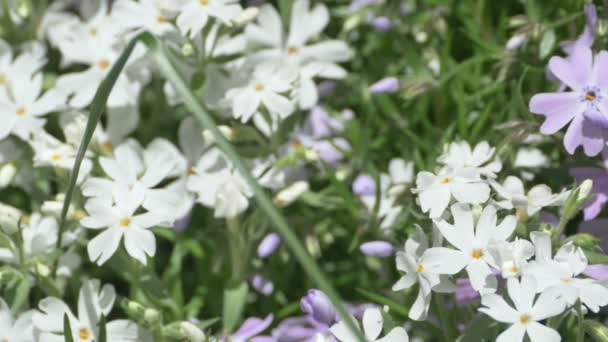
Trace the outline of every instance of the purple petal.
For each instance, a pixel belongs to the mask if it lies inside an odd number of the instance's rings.
[[[546,117],[545,121],[540,129],[541,133],[548,135],[553,134],[565,126],[572,118],[583,110],[583,106],[579,99],[577,94],[573,92],[567,92],[565,93],[543,93],[533,96],[529,106],[532,113],[545,115]]]
[[[374,94],[393,93],[399,90],[399,80],[394,77],[387,77],[377,82],[372,85],[368,89],[370,93]]]
[[[390,31],[392,27],[392,23],[390,19],[386,17],[383,16],[375,18],[371,21],[372,25],[377,31],[382,32],[388,32]]]
[[[353,183],[352,188],[353,193],[359,196],[370,195],[374,195],[376,192],[376,185],[374,179],[370,175],[362,174],[355,178]]]
[[[337,314],[329,298],[322,291],[315,289],[310,289],[305,297],[301,297],[300,306],[302,311],[312,317],[315,321],[323,324],[330,325],[336,321]]]
[[[273,319],[273,315],[269,314],[266,318],[262,319],[254,317],[247,319],[243,324],[232,336],[233,338],[237,338],[245,340],[257,335],[269,327],[272,323]]]
[[[461,278],[456,280],[456,290],[455,294],[456,304],[459,306],[463,306],[471,303],[476,300],[480,297],[478,291],[474,290],[469,280],[467,279]]]
[[[280,246],[282,241],[280,236],[276,233],[271,233],[266,235],[259,245],[257,251],[258,256],[261,258],[265,258],[271,255]]]
[[[582,272],[586,275],[589,276],[594,279],[602,281],[604,280],[608,280],[608,265],[605,265],[597,264],[595,265],[590,265],[586,267],[586,269]]]
[[[552,73],[561,81],[567,85],[572,89],[578,91],[582,90],[590,81],[592,72],[592,52],[590,48],[583,46],[577,45],[568,59],[560,57],[552,57],[549,62],[549,67]]]
[[[608,52],[604,51],[600,51],[596,56],[594,62],[593,70],[592,83],[593,84],[601,89],[605,90],[608,86],[608,79],[606,76],[608,73]]]
[[[268,296],[272,293],[274,289],[274,285],[271,281],[259,274],[255,274],[250,280],[250,283],[253,288],[258,292],[263,295]]]
[[[604,136],[605,128],[597,125],[588,120],[584,119],[582,125],[582,142],[585,154],[588,156],[595,156],[599,154],[604,148],[605,144]]]
[[[360,251],[364,254],[369,256],[382,257],[388,257],[394,254],[394,247],[390,243],[382,241],[374,241],[370,242],[363,243],[360,247]]]

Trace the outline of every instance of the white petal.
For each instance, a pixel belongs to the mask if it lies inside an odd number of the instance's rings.
[[[337,339],[342,342],[357,342],[359,339],[353,334],[348,326],[345,321],[341,321],[331,326],[330,331],[335,337]]]
[[[409,335],[408,335],[406,330],[400,327],[395,327],[397,328],[392,329],[386,336],[380,339],[376,340],[376,342],[408,342],[409,340]]]
[[[370,341],[375,341],[382,331],[383,323],[383,318],[381,312],[378,308],[370,308],[365,310],[362,321],[364,331],[366,338]]]
[[[557,331],[553,329],[547,327],[537,322],[531,322],[526,325],[526,330],[529,336],[531,341],[536,342],[557,342],[561,341],[561,337]]]
[[[506,330],[500,334],[497,338],[496,342],[522,342],[526,331],[526,327],[520,324],[516,323],[511,326]],[[537,341],[532,342],[546,342],[541,340]]]
[[[110,228],[100,233],[88,243],[87,249],[90,260],[100,265],[104,264],[114,253],[118,248],[123,233],[120,228]]]
[[[123,342],[132,342],[141,341],[150,342],[152,341],[152,337],[149,332],[148,332],[133,322],[128,320],[113,320],[115,321],[108,322],[106,327],[107,331],[107,335],[108,341]]]
[[[420,283],[421,285],[416,299],[410,309],[408,316],[410,319],[418,321],[425,320],[428,314],[431,298],[431,294],[430,289],[426,290],[423,290],[423,286],[428,286],[423,283]]]
[[[78,303],[78,315],[80,320],[90,327],[97,326],[100,320],[102,314],[106,316],[111,312],[116,296],[114,287],[108,283],[100,290],[100,281],[96,279],[84,281],[79,292]]]
[[[421,259],[424,271],[433,272],[431,273],[452,275],[461,271],[467,264],[469,260],[468,256],[464,255],[464,253],[460,251],[448,248],[440,247],[434,247],[425,251]]]
[[[485,292],[494,292],[497,287],[497,279],[492,273],[490,268],[485,261],[479,260],[473,260],[466,268],[472,286],[475,290]]]
[[[480,204],[488,200],[490,193],[490,187],[485,183],[474,183],[454,182],[451,187],[452,193],[458,202],[470,204]]]
[[[437,218],[442,215],[449,204],[451,198],[451,194],[450,190],[448,186],[437,186],[420,191],[418,199],[419,199],[421,208],[424,213],[429,212],[429,218]]]
[[[125,248],[129,255],[140,261],[143,265],[147,265],[147,256],[153,257],[155,253],[156,249],[156,244],[154,235],[151,231],[143,229],[137,229],[139,228],[131,229],[127,228],[127,230],[124,235],[125,235]]]
[[[537,286],[535,278],[531,276],[523,276],[520,282],[515,278],[509,278],[507,284],[507,289],[510,297],[518,311],[526,313],[531,311],[536,293]]]
[[[566,309],[566,304],[561,297],[561,293],[557,289],[555,290],[549,289],[549,290],[542,292],[534,304],[532,309],[530,313],[534,321],[540,321],[560,314]]]
[[[481,299],[481,303],[483,307],[478,310],[484,313],[493,318],[494,320],[505,323],[512,323],[516,322],[520,319],[518,312],[508,305],[506,301],[500,296],[496,294],[492,293],[483,295]]]

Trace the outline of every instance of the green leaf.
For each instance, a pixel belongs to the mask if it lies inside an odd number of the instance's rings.
[[[68,313],[64,314],[64,334],[65,342],[74,342],[72,334],[72,330],[70,324],[69,318],[67,314]]]
[[[539,57],[542,59],[546,58],[551,52],[555,44],[556,40],[556,36],[554,30],[550,29],[550,30],[545,31],[541,40],[539,48]]]
[[[239,286],[232,288],[224,289],[223,306],[223,329],[226,334],[231,333],[236,325],[239,321],[243,311],[249,289],[247,283],[243,281]]]
[[[99,342],[107,342],[106,325],[106,320],[105,315],[102,314],[100,318],[99,325]]]
[[[608,255],[595,252],[585,249],[584,248],[584,252],[588,260],[589,264],[608,264]]]
[[[594,341],[599,342],[608,342],[608,327],[603,324],[593,320],[585,320],[583,323],[583,327],[585,332],[592,337]]]

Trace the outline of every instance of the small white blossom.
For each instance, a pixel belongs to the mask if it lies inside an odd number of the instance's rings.
[[[495,153],[495,149],[486,142],[482,142],[476,145],[473,150],[467,142],[464,141],[460,142],[450,143],[448,151],[438,158],[439,162],[454,170],[465,169],[469,169],[475,171],[476,174],[490,178],[495,178],[497,173],[502,169],[502,163],[498,160],[491,161],[491,160]]]
[[[32,318],[34,311],[27,311],[22,313],[15,317],[6,303],[1,297],[0,299],[0,341],[19,342],[27,342],[34,341]]]
[[[364,311],[362,320],[363,326],[363,332],[367,342],[409,342],[409,337],[405,329],[401,327],[394,327],[386,336],[379,338],[383,329],[383,319],[381,310],[377,308],[369,308]],[[357,342],[359,340],[351,331],[345,321],[340,321],[329,329],[338,341],[342,342]]]
[[[181,9],[176,22],[178,27],[183,34],[193,38],[205,27],[210,18],[216,19],[226,25],[231,26],[233,20],[239,16],[243,10],[237,0],[188,0]]]
[[[542,208],[552,206],[558,206],[562,205],[571,191],[564,191],[557,194],[553,194],[551,188],[543,184],[536,185],[529,190],[526,195],[523,183],[520,179],[514,176],[508,176],[502,184],[492,181],[491,184],[494,189],[502,200],[495,203],[505,209],[518,209],[518,216],[525,218],[534,215],[539,212]]]

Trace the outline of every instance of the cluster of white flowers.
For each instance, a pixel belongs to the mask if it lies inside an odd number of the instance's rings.
[[[351,58],[352,52],[343,41],[323,40],[321,34],[329,22],[329,12],[324,4],[311,5],[308,0],[293,1],[290,27],[285,30],[278,12],[272,5],[244,8],[235,0],[182,0],[168,1],[146,0],[53,1],[45,14],[38,31],[38,40],[14,47],[0,40],[0,112],[3,122],[0,132],[0,182],[2,187],[16,185],[45,204],[27,213],[3,204],[0,210],[3,232],[0,241],[0,261],[24,266],[42,277],[51,275],[64,282],[81,264],[78,249],[85,245],[91,262],[103,266],[123,245],[126,253],[144,266],[156,252],[156,238],[152,228],[171,226],[188,216],[196,203],[213,210],[215,217],[231,219],[247,211],[253,192],[241,175],[192,117],[183,118],[177,133],[177,145],[165,138],[155,138],[144,145],[137,140],[135,132],[144,123],[139,111],[141,93],[156,77],[155,67],[142,44],[137,45],[109,96],[106,113],[97,127],[80,168],[76,198],[69,210],[66,222],[59,222],[65,194],[54,190],[67,184],[87,123],[87,114],[97,90],[130,40],[139,32],[148,31],[160,37],[184,62],[184,73],[192,81],[199,66],[204,66],[210,88],[205,94],[205,104],[219,115],[243,123],[252,122],[263,135],[269,136],[286,117],[300,110],[310,110],[320,101],[315,78],[335,79],[344,78],[347,72],[337,64]],[[0,329],[0,340],[27,340],[34,330],[45,340],[56,340],[63,332],[63,314],[68,313],[76,341],[96,340],[99,318],[111,310],[115,296],[111,286],[99,290],[99,282],[84,282],[81,292],[78,318],[57,298],[47,298],[40,303],[40,312],[33,314],[34,329],[30,329],[32,313],[25,313],[14,323],[3,302]],[[302,153],[299,149],[284,148],[285,153],[246,160],[261,185],[274,192],[281,205],[288,205],[308,189],[308,182],[291,175],[275,163],[285,154]],[[108,323],[108,341],[140,341],[136,323],[116,321]],[[180,98],[167,82],[163,89],[170,106],[180,105]],[[43,72],[52,55],[59,57],[57,75]],[[307,160],[317,160],[313,138],[305,152]],[[236,129],[222,127],[228,139]],[[40,182],[43,178],[50,181],[40,190]],[[304,127],[294,135],[306,134]]]
[[[604,283],[585,277],[582,273],[589,263],[583,251],[572,242],[560,241],[554,226],[536,225],[548,229],[534,230],[529,223],[538,218],[541,209],[551,206],[563,207],[564,212],[577,201],[584,201],[590,189],[588,184],[584,184],[575,191],[564,191],[555,195],[547,185],[535,185],[526,193],[523,183],[518,177],[508,176],[502,184],[496,180],[502,164],[494,158],[495,150],[483,141],[472,149],[466,142],[451,144],[446,153],[437,159],[443,167],[435,174],[424,171],[417,174],[415,191],[420,206],[432,221],[434,238],[431,244],[423,229],[417,225],[415,234],[406,241],[404,249],[398,252],[396,258],[397,269],[406,274],[392,287],[395,292],[419,284],[418,297],[408,313],[412,320],[423,320],[427,318],[432,292],[449,293],[457,291],[453,280],[465,274],[472,288],[481,295],[481,311],[496,320],[511,325],[498,337],[498,341],[523,341],[524,335],[528,335],[531,341],[560,341],[561,337],[555,330],[542,324],[547,318],[576,311],[581,304],[584,312],[588,310],[597,313],[601,307],[608,305],[608,287]],[[499,294],[506,279],[506,287],[512,306]]]

